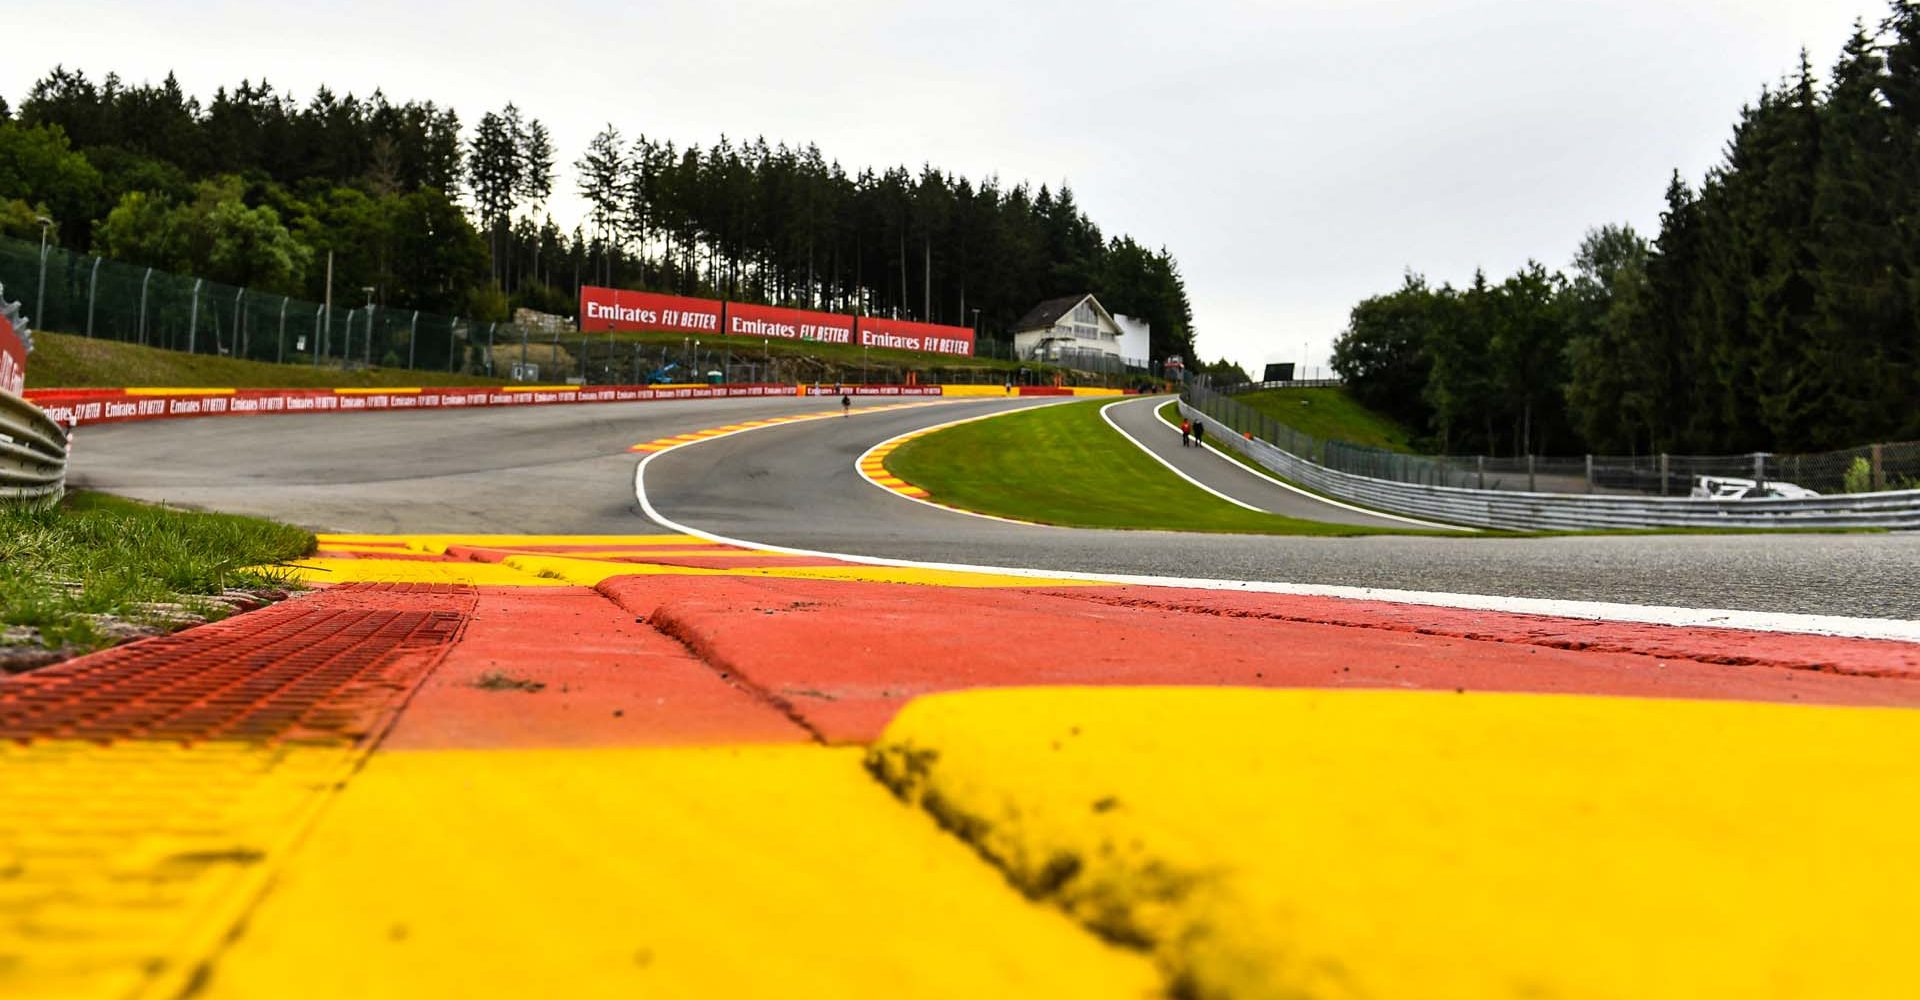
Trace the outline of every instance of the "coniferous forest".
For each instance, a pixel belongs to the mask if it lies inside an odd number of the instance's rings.
[[[1150,321],[1153,358],[1192,354],[1192,313],[1174,256],[1123,236],[1107,237],[1077,205],[1070,189],[960,177],[934,167],[849,170],[814,147],[720,138],[705,148],[604,128],[572,161],[590,217],[565,230],[548,213],[559,151],[543,123],[510,105],[465,126],[453,109],[430,102],[393,103],[379,90],[363,99],[322,88],[304,102],[264,81],[220,89],[205,106],[170,75],[160,84],[130,84],[56,66],[14,106],[0,98],[0,235],[38,240],[44,216],[59,246],[264,291],[320,300],[332,252],[335,290],[373,287],[378,305],[502,320],[518,305],[571,316],[581,284],[597,284],[978,326],[991,339],[1043,298],[1093,290],[1110,309]]]
[[[1819,76],[1803,51],[1798,67],[1742,109],[1721,162],[1695,185],[1676,174],[1667,189],[1659,231],[1649,239],[1620,224],[1591,230],[1566,274],[1532,263],[1502,280],[1477,275],[1464,289],[1409,274],[1400,288],[1357,304],[1337,345],[1333,364],[1360,399],[1426,431],[1437,450],[1501,454],[1804,451],[1920,437],[1920,4],[1899,0],[1879,25],[1857,25],[1831,72]]]

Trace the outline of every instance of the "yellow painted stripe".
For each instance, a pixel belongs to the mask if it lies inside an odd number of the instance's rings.
[[[941,392],[942,396],[957,397],[986,396],[1010,396],[1004,385],[941,385]]]
[[[902,567],[872,566],[852,563],[822,566],[765,566],[691,567],[660,564],[600,561],[549,556],[508,556],[503,563],[527,576],[584,586],[596,586],[608,578],[623,576],[745,576],[790,579],[834,580],[980,588],[1021,587],[1108,586],[1100,583],[1048,578],[1033,578],[999,574]],[[345,564],[367,560],[342,560]],[[418,565],[447,565],[428,563]]]
[[[1056,912],[1029,903],[958,842],[892,799],[863,770],[858,749],[794,748],[377,753],[342,794],[206,978],[205,998],[630,997],[1151,997],[1157,979],[1146,960],[1087,935]]]
[[[1152,943],[1157,960],[1187,995],[1264,997],[1883,998],[1911,996],[1920,968],[1910,942],[1920,873],[1911,833],[1920,823],[1920,781],[1913,772],[1920,713],[1904,710],[1492,694],[1184,689],[1002,689],[916,699],[888,727],[873,760],[890,782],[1007,866],[1010,877],[1103,931]]]
[[[123,390],[127,396],[170,396],[174,395],[199,396],[234,395],[237,391],[232,388],[175,387],[130,387]]]
[[[15,1000],[182,996],[200,962],[233,927],[335,787],[350,775],[361,754],[343,747],[263,747],[218,742],[187,748],[174,743],[136,742],[107,745],[56,740],[26,744],[0,739],[0,996]]]
[[[459,561],[444,562],[420,560],[385,560],[376,558],[332,559],[319,558],[286,564],[282,568],[297,580],[309,584],[367,583],[447,583],[544,587],[571,585],[568,581],[543,577],[516,569],[503,563],[486,563]]]

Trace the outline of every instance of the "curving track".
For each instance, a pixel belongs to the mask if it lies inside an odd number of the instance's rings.
[[[659,454],[646,467],[644,486],[655,509],[681,526],[756,543],[884,558],[1051,570],[1239,580],[1830,615],[1920,618],[1920,591],[1910,586],[1912,567],[1920,564],[1920,534],[1585,537],[1530,540],[1388,536],[1336,539],[1096,531],[1004,524],[928,508],[876,489],[855,474],[856,457],[878,441],[935,423],[1047,401],[984,399],[765,428]],[[835,407],[836,400],[771,399],[543,407],[523,410],[205,419],[80,429],[74,453],[74,483],[146,499],[270,516],[331,530],[616,533],[651,530],[634,495],[634,443],[755,418]]]

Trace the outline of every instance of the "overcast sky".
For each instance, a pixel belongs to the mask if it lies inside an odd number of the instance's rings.
[[[816,144],[848,168],[897,163],[1071,187],[1102,230],[1173,250],[1187,279],[1202,354],[1248,365],[1303,359],[1319,367],[1357,299],[1395,287],[1406,268],[1462,284],[1478,265],[1502,276],[1532,257],[1563,268],[1589,225],[1624,220],[1651,234],[1672,169],[1694,180],[1716,160],[1740,106],[1794,65],[1802,45],[1825,74],[1857,16],[1874,23],[1887,11],[1883,0],[1454,0],[1428,3],[1388,0],[937,3],[546,2],[421,4],[353,0],[335,3],[12,0],[0,88],[14,105],[53,63],[156,82],[170,69],[203,100],[218,85],[265,77],[305,99],[317,85],[453,105],[468,124],[510,100],[551,127],[561,154],[554,215],[569,226],[580,213],[569,164],[600,125],[705,146],[721,134]]]

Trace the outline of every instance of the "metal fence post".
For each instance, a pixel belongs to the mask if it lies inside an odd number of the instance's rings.
[[[1477,488],[1484,490],[1486,487],[1485,464],[1485,455],[1476,455],[1475,459],[1477,478]]]
[[[374,321],[376,306],[370,302],[367,307],[368,313],[367,341],[365,355],[366,366],[371,370],[372,364]]]
[[[277,363],[285,363],[285,326],[287,310],[291,297],[283,295],[283,303],[279,313],[276,359]]]
[[[1766,452],[1756,452],[1752,454],[1753,466],[1753,477],[1757,488],[1765,485],[1765,462]]]
[[[1873,491],[1877,492],[1886,490],[1886,481],[1884,473],[1883,454],[1883,444],[1875,443],[1870,446],[1871,456],[1870,460],[1871,470],[1871,487]]]
[[[1536,465],[1535,456],[1529,452],[1527,457],[1528,492],[1536,492]]]
[[[196,279],[192,292],[187,352],[191,354],[195,352],[195,341],[197,330],[197,317],[199,309],[199,303],[198,298],[204,279]]]
[[[487,349],[485,359],[485,370],[489,378],[493,377],[493,356],[494,336],[497,322],[490,322],[488,334]]]
[[[1585,468],[1586,492],[1590,494],[1595,492],[1594,463],[1594,456],[1589,452],[1585,457]]]
[[[244,287],[236,290],[234,310],[234,323],[233,330],[235,356],[244,358],[246,354],[246,342],[243,331],[241,310],[245,291]]]
[[[410,321],[409,332],[408,370],[412,371],[415,365],[417,330],[419,311],[415,310]]]
[[[97,287],[97,276],[102,257],[96,256],[90,272],[90,278],[86,330],[86,336],[90,338],[94,336],[94,322]]]
[[[148,267],[143,278],[141,290],[140,308],[137,331],[138,343],[143,345],[147,342],[146,327],[146,311],[148,291],[148,287],[154,268]]]
[[[313,342],[311,346],[312,365],[319,366],[321,357],[321,343],[322,317],[325,309],[325,305],[318,305],[316,309],[314,325]]]
[[[1670,495],[1670,457],[1668,453],[1661,452],[1659,456],[1659,472],[1661,484],[1660,495],[1665,496]]]

